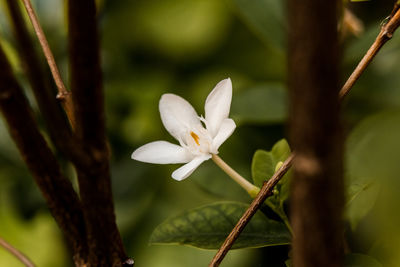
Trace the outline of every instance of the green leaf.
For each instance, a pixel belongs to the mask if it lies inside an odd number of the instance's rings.
[[[263,184],[263,182],[271,178],[274,172],[275,167],[274,160],[273,160],[271,152],[270,152],[263,150],[257,150],[254,155],[253,157],[251,169],[252,171],[252,175],[253,181],[256,186],[261,187]]]
[[[282,139],[277,142],[276,142],[271,151],[271,153],[275,160],[279,162],[280,161],[284,161],[290,156],[291,152],[289,145],[285,139]]]
[[[374,206],[378,196],[381,187],[386,179],[386,184],[392,184],[397,180],[399,170],[397,150],[400,151],[400,145],[398,141],[398,136],[400,136],[400,111],[391,111],[378,114],[367,118],[354,128],[347,141],[346,158],[346,173],[347,205],[346,213],[351,225],[354,230],[360,221]]]
[[[1,43],[1,48],[2,48],[10,63],[10,64],[15,72],[20,72],[22,71],[21,66],[18,55],[18,52],[13,45],[10,44],[6,39],[2,38],[0,38]]]
[[[171,0],[167,1],[161,1],[156,4],[150,4],[146,1],[133,4],[125,4],[133,6],[132,10],[121,13],[126,17],[127,21],[132,21],[136,23],[136,27],[132,27],[130,32],[126,34],[132,39],[139,38],[142,42],[156,51],[176,59],[183,60],[192,60],[196,57],[203,56],[213,51],[224,39],[229,29],[230,17],[223,2],[211,0],[194,1],[178,0]]]
[[[232,0],[237,8],[239,15],[253,32],[262,40],[265,42],[281,49],[285,49],[286,27],[285,23],[286,19],[284,16],[284,5],[285,1],[279,0],[254,0],[250,1],[244,0]]]
[[[186,211],[178,215],[168,219],[155,229],[150,239],[150,244],[173,244],[188,245],[205,249],[218,249],[235,225],[238,220],[250,205],[237,202],[218,202]],[[252,247],[258,247],[284,245],[289,244],[291,238],[290,234],[284,224],[278,222],[267,218],[263,213],[257,212],[247,226],[233,246],[234,249]]]
[[[345,262],[344,266],[347,267],[382,267],[383,265],[377,261],[377,260],[370,256],[356,253],[351,253],[353,254],[347,254],[345,257]]]
[[[251,169],[252,171],[252,176],[255,186],[261,187],[266,180],[270,179],[275,172],[276,167],[279,162],[283,162],[287,159],[291,152],[288,144],[286,140],[282,139],[276,143],[273,147],[271,151],[259,150],[256,151],[253,157]]]
[[[373,207],[380,191],[379,183],[372,181],[364,180],[366,181],[355,182],[352,178],[352,184],[349,185],[347,189],[347,194],[346,213],[350,220],[350,224],[353,230],[357,227],[358,223],[362,220]]]
[[[254,184],[261,188],[265,181],[270,179],[283,162],[288,158],[291,152],[288,144],[286,140],[282,139],[276,143],[273,147],[271,151],[257,150],[253,157],[251,169],[252,171],[252,176]],[[287,225],[290,228],[288,219],[285,212],[284,206],[284,202],[288,199],[289,195],[289,188],[291,172],[290,173],[290,169],[283,177],[275,187],[274,189],[276,193],[265,201],[265,204],[269,206]]]
[[[264,124],[282,123],[287,117],[287,91],[283,84],[262,84],[237,93],[233,99],[231,113],[234,120],[239,124],[247,123]]]

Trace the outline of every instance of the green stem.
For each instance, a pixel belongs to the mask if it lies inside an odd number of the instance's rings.
[[[249,195],[253,198],[257,195],[260,190],[260,188],[252,184],[233,169],[217,155],[216,154],[212,154],[212,159],[216,164],[218,166],[229,176],[237,183],[248,192]]]
[[[289,221],[289,219],[286,214],[282,209],[279,213],[277,213],[283,221],[284,223],[287,227],[291,234],[293,235],[293,231]]]
[[[286,214],[282,207],[277,207],[271,202],[270,202],[268,198],[264,203],[272,209],[282,220],[292,235],[293,235],[293,231],[289,221],[289,219]]]

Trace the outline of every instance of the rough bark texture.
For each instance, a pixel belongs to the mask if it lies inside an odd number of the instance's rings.
[[[13,27],[19,50],[26,75],[30,84],[41,113],[46,123],[52,141],[61,152],[65,155],[73,162],[78,165],[88,165],[89,160],[85,152],[84,145],[79,142],[72,133],[65,115],[62,110],[60,105],[56,99],[56,92],[52,86],[43,68],[43,58],[38,56],[36,52],[35,45],[31,38],[21,13],[18,1],[11,0],[6,1]]]
[[[39,131],[28,102],[13,74],[10,66],[3,51],[0,46],[0,109],[6,121],[11,136],[18,148],[23,158],[34,178],[36,183],[41,191],[52,214],[64,234],[70,245],[74,255],[74,259],[77,264],[85,262],[87,254],[85,228],[82,210],[78,197],[69,180],[61,174],[58,162]]]
[[[343,240],[342,213],[344,200],[343,191],[342,166],[342,141],[339,123],[338,82],[338,61],[339,55],[337,31],[337,18],[338,2],[331,0],[324,1],[318,0],[289,0],[289,63],[290,111],[290,139],[296,154],[294,161],[294,173],[291,198],[291,218],[294,232],[293,249],[293,259],[295,267],[320,267],[341,266],[343,253],[342,244]]]
[[[89,255],[89,266],[121,266],[126,257],[121,238],[116,225],[111,188],[109,157],[109,152],[105,130],[104,98],[103,94],[100,61],[100,56],[95,0],[68,0],[69,39],[71,84],[76,122],[76,134],[88,148],[89,155],[92,159],[92,164],[84,168],[77,168],[80,192],[88,233]]]

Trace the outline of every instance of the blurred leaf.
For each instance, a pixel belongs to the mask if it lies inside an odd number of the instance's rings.
[[[347,209],[347,215],[352,227],[354,229],[362,218],[371,210],[375,203],[379,192],[380,185],[385,182],[391,183],[392,179],[397,179],[399,171],[397,150],[400,151],[400,144],[397,137],[400,136],[400,111],[388,111],[367,118],[354,128],[347,141],[346,160],[346,177],[348,202]]]
[[[359,62],[366,52],[375,39],[378,34],[380,29],[379,25],[373,24],[373,25],[367,28],[366,30],[360,37],[351,39],[347,45],[345,50],[344,57],[343,61],[347,64],[349,64],[353,65]]]
[[[269,44],[281,49],[285,49],[286,37],[284,10],[284,5],[285,1],[279,0],[255,0],[251,1],[243,0],[232,0],[235,5],[236,6],[240,16],[247,24],[251,30],[255,32],[259,38]]]
[[[354,253],[350,253],[352,254],[347,254],[345,257],[345,262],[344,266],[347,267],[382,267],[383,265],[377,261],[377,260],[370,256],[362,254]]]
[[[287,118],[287,92],[285,88],[282,84],[262,84],[246,90],[244,90],[235,94],[232,100],[232,104],[231,113],[233,118],[237,124],[255,123],[262,124],[282,123]]]
[[[63,238],[52,217],[47,213],[39,213],[31,221],[24,221],[15,211],[5,197],[5,193],[0,191],[0,233],[2,237],[25,254],[38,266],[46,267],[59,266],[66,266],[68,262],[65,248],[63,244]],[[3,249],[0,249],[0,266],[15,267],[20,267],[21,263]]]
[[[357,227],[358,223],[362,220],[373,207],[378,196],[380,190],[379,184],[372,181],[368,182],[367,180],[362,183],[357,183],[351,184],[348,188],[348,199],[346,205],[346,210],[350,220],[350,224],[353,230]]]
[[[136,33],[145,44],[169,56],[182,60],[191,60],[195,57],[202,56],[214,50],[229,32],[230,18],[225,6],[219,1],[210,0],[196,1],[173,0],[167,1],[145,1],[140,3],[136,7],[134,19],[136,25],[131,26],[136,28]],[[135,31],[130,31],[130,34],[135,33]]]
[[[367,255],[352,253],[353,254],[348,254],[345,256],[345,260],[344,267],[382,267],[382,265],[372,257]],[[287,259],[289,260],[285,261],[286,267],[291,267],[293,266],[292,261],[292,259]]]
[[[17,51],[14,47],[14,46],[9,43],[6,39],[0,37],[0,44],[10,63],[12,67],[15,72],[21,72],[22,70]]]
[[[188,245],[206,249],[218,249],[233,228],[240,217],[245,212],[249,205],[237,202],[219,202],[186,211],[165,221],[155,229],[150,239],[150,243],[155,244],[175,244]],[[284,224],[275,221],[267,218],[264,214],[257,212],[252,219],[233,246],[233,248],[261,247],[266,246],[272,246],[289,244],[291,237]]]
[[[3,120],[0,120],[0,146],[1,148],[0,153],[1,157],[3,157],[17,165],[23,165],[23,163],[20,156],[15,144],[11,138],[6,125],[5,124]]]
[[[208,266],[210,259],[215,255],[215,251],[211,250],[198,249],[194,249],[190,247],[182,246],[150,246],[144,251],[144,255],[141,255],[140,260],[140,266],[161,267],[201,267]],[[258,254],[258,250],[231,250],[226,256],[220,266],[223,267],[232,267],[257,266],[256,261]],[[138,255],[138,251],[136,249],[133,255]]]

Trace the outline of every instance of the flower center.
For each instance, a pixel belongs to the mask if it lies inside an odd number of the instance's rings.
[[[200,139],[198,135],[192,131],[190,133],[191,136],[194,140],[197,145],[200,146],[199,139]]]
[[[202,127],[196,127],[198,128],[191,129],[184,133],[181,140],[180,141],[181,146],[186,148],[193,154],[198,155],[202,155],[211,153],[211,150],[212,140],[209,135],[207,131],[207,130]]]

